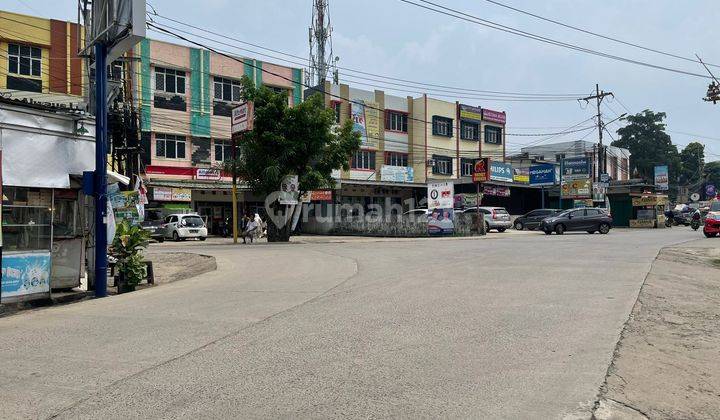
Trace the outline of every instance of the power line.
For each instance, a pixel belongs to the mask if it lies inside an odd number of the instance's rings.
[[[517,29],[484,19],[447,7],[425,0],[417,0],[438,8],[437,9],[416,3],[410,0],[398,0],[417,7],[465,21],[497,30],[541,42],[566,48],[585,53],[641,66],[707,79],[710,77],[702,74],[692,72],[653,64],[633,59],[623,57],[586,48]]]
[[[628,46],[663,55],[694,63],[700,63],[702,62],[692,58],[679,55],[644,46],[634,43],[618,39],[610,36],[604,35],[575,26],[568,24],[549,18],[544,17],[521,9],[504,4],[494,0],[484,0],[488,2],[507,9],[520,13],[567,28],[604,39],[608,40]],[[720,66],[713,64],[708,64],[709,66],[720,67]]]
[[[339,66],[337,68],[342,70],[374,77],[422,86],[466,92],[473,92],[485,94],[516,95],[516,96],[567,97],[575,98],[582,95],[578,93],[537,93],[484,90],[423,82],[420,82],[378,74],[356,69]],[[306,58],[266,47],[258,44],[249,42],[194,25],[179,20],[155,13],[150,12],[151,15],[164,19],[207,33],[239,43],[304,61]],[[170,25],[162,24],[163,26],[170,27]],[[197,33],[192,35],[200,37]],[[239,47],[234,47],[238,49],[245,50]],[[259,52],[258,54],[268,56]],[[353,76],[359,78],[361,76]]]

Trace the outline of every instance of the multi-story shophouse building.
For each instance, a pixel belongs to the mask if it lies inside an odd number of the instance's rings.
[[[230,216],[230,179],[218,169],[222,162],[231,156],[230,116],[232,107],[240,101],[240,80],[245,74],[258,85],[267,86],[279,92],[287,93],[289,106],[301,102],[302,69],[287,67],[248,58],[231,58],[206,50],[148,39],[144,39],[135,49],[133,55],[139,59],[138,71],[133,74],[133,83],[140,108],[144,173],[149,189],[150,209],[164,209],[165,214],[169,211],[196,211],[206,217],[211,231],[216,231],[224,219]],[[262,205],[263,198],[253,196],[250,191],[240,191],[239,200],[245,210]]]
[[[0,91],[6,98],[31,100],[42,103],[86,108],[87,81],[85,68],[82,58],[78,56],[81,29],[76,23],[30,16],[0,10]]]
[[[470,190],[472,172],[475,161],[481,157],[491,157],[496,160],[504,161],[505,141],[505,113],[488,110],[463,104],[435,99],[425,95],[415,98],[390,95],[380,90],[373,91],[354,88],[345,84],[336,85],[326,82],[323,91],[326,105],[334,110],[337,124],[341,124],[350,118],[361,135],[362,140],[361,149],[351,158],[349,171],[337,171],[338,185],[335,202],[343,204],[402,204],[407,211],[406,200],[412,199],[416,206],[425,195],[427,182],[449,180],[459,186],[467,183]]]

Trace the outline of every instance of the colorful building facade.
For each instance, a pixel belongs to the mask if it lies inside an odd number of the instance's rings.
[[[86,104],[87,80],[84,62],[78,55],[82,30],[76,23],[30,16],[10,12],[0,11],[0,92],[14,99],[30,98],[34,101],[79,106]]]
[[[231,109],[240,102],[241,89],[240,80],[245,74],[258,85],[262,85],[287,94],[290,107],[302,101],[303,70],[241,57],[232,58],[206,50],[148,39],[144,39],[132,52],[132,56],[138,64],[132,73],[132,83],[141,119],[141,141],[144,175],[150,190],[150,198],[156,206],[179,210],[194,210],[209,218],[212,229],[212,220],[226,219],[230,206],[230,179],[217,168],[232,155],[230,124]],[[240,196],[240,200],[248,201],[248,197]]]

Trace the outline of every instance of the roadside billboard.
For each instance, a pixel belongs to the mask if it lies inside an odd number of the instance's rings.
[[[573,158],[566,158],[562,160],[562,173],[563,179],[585,179],[590,177],[590,159],[587,157],[575,157]]]
[[[554,185],[555,181],[555,165],[551,164],[543,164],[539,165],[531,166],[529,170],[529,185],[540,186]]]
[[[573,179],[563,180],[562,185],[562,199],[587,199],[592,198],[592,183],[591,179],[588,178],[584,179]]]
[[[496,181],[513,182],[513,172],[511,164],[493,161],[490,166],[490,179]]]
[[[428,209],[443,208],[453,208],[454,202],[454,184],[451,182],[438,182],[434,183],[428,183]]]
[[[657,190],[661,190],[665,191],[669,189],[669,173],[667,165],[658,165],[654,167],[654,183]]]
[[[490,172],[491,160],[488,158],[483,158],[477,160],[474,165],[472,178],[474,182],[487,182],[490,178]]]

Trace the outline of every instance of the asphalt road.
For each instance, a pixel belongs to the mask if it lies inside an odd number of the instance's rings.
[[[608,235],[491,234],[487,239],[435,239],[388,241],[351,240],[346,243],[313,243],[235,247],[213,243],[161,244],[157,249],[184,249],[216,256],[219,269],[213,273],[125,295],[18,314],[0,319],[0,418],[57,416],[62,418],[383,417],[587,418],[609,365],[616,342],[652,262],[661,247],[697,238],[699,234],[683,227],[664,230],[615,230]]]

